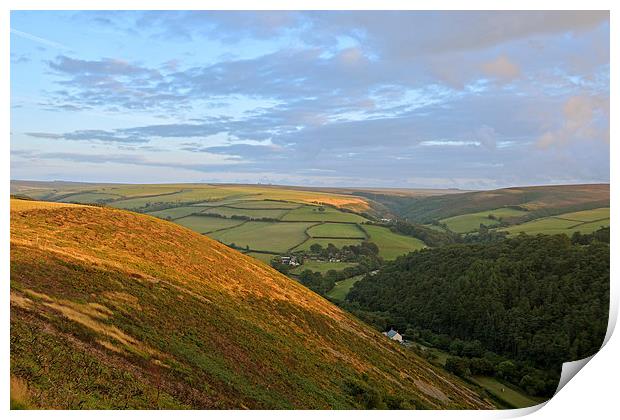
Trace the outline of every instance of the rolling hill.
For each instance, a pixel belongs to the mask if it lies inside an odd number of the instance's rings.
[[[228,245],[265,261],[264,255],[274,256],[308,249],[313,244],[357,245],[366,239],[377,242],[382,251],[381,255],[391,259],[419,248],[420,242],[397,235],[386,229],[379,231],[371,238],[359,226],[377,218],[380,205],[372,201],[353,195],[354,190],[330,188],[323,189],[267,185],[221,184],[100,184],[63,182],[11,181],[11,191],[18,196],[54,202],[90,204],[97,204],[144,213],[177,223]],[[410,194],[417,196],[440,193],[438,190],[410,190]],[[392,193],[404,194],[403,190],[388,190]]]
[[[509,207],[528,212],[530,220],[535,218],[581,210],[609,207],[609,184],[591,184],[587,185],[567,185],[506,188],[497,190],[470,192],[432,196],[414,197],[373,194],[372,199],[378,201],[400,217],[405,218],[411,222],[428,223],[461,215],[486,211],[505,207]]]
[[[489,402],[456,378],[389,340],[351,315],[264,264],[193,231],[158,218],[110,208],[11,199],[11,403],[14,408],[108,409],[113,408],[337,408],[493,408]]]

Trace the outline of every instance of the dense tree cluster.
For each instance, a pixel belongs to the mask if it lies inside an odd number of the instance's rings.
[[[514,238],[478,244],[460,244],[419,251],[400,258],[384,267],[376,276],[368,276],[355,284],[348,296],[348,308],[380,328],[391,326],[417,335],[426,330],[426,340],[460,357],[450,362],[449,369],[460,372],[472,369],[472,360],[495,354],[512,360],[494,361],[493,371],[500,376],[533,390],[548,389],[544,378],[536,375],[532,368],[558,372],[562,362],[588,357],[599,349],[607,328],[609,297],[609,230],[603,229],[590,235],[521,236]],[[511,370],[506,363],[501,370],[498,365],[509,361],[515,368]]]
[[[330,243],[325,247],[318,243],[311,244],[309,255],[324,258],[336,258],[342,261],[353,262],[359,262],[366,257],[375,260],[379,260],[379,248],[374,242],[364,241],[357,245],[346,245],[340,248],[336,247],[334,244]]]
[[[382,264],[382,259],[378,256],[379,250],[376,244],[365,241],[358,245],[343,246],[340,250],[330,243],[324,248],[318,244],[312,244],[311,250],[314,254],[332,258],[337,256],[341,257],[343,261],[357,262],[358,264],[351,267],[347,267],[340,271],[334,270],[330,270],[323,274],[319,272],[314,272],[310,270],[304,270],[296,278],[307,287],[323,296],[334,287],[336,282],[352,277],[370,272],[379,268]],[[283,267],[288,273],[288,266],[284,267],[276,259],[272,262],[272,266],[282,272]]]

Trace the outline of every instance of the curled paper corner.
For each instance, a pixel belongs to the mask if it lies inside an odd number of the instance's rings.
[[[495,413],[499,413],[501,418],[514,418],[526,416],[533,413],[537,411],[547,404],[551,400],[549,399],[541,403],[528,407],[507,410],[495,411]]]
[[[567,362],[563,363],[562,367],[561,376],[556,389],[554,396],[591,360],[594,356],[594,355],[575,361]],[[543,408],[553,397],[552,397],[539,404],[533,406],[503,411],[504,415],[500,416],[506,418],[515,418],[529,415]]]
[[[599,353],[597,352],[586,358],[574,361],[563,363],[560,380],[553,396],[547,400],[539,404],[533,406],[516,409],[501,411],[500,417],[505,418],[513,418],[526,416],[535,412],[542,408],[557,395],[564,386],[591,360]],[[617,302],[612,301],[610,307],[608,325],[607,331],[599,352],[605,347],[612,335],[616,325],[618,311]]]
[[[563,363],[562,367],[561,376],[556,390],[554,396],[582,369],[595,355],[595,354],[586,358],[574,361],[568,362]]]
[[[610,306],[607,332],[599,351],[586,358],[574,361],[563,363],[562,367],[561,376],[556,390],[554,396],[558,394],[563,387],[594,357],[605,347],[612,335],[616,325],[618,311],[617,304],[611,304]]]

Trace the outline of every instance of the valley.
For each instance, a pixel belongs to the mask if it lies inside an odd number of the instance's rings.
[[[58,226],[63,226],[70,210],[103,212],[114,220],[118,238],[135,236],[135,229],[129,224],[117,224],[115,220],[133,217],[139,225],[147,222],[158,229],[177,225],[178,235],[201,237],[227,251],[236,263],[212,263],[209,271],[248,265],[278,273],[271,266],[312,295],[320,295],[380,331],[397,325],[408,340],[422,341],[442,356],[438,365],[428,351],[416,352],[419,356],[463,379],[469,387],[501,407],[521,407],[542,401],[554,386],[556,371],[516,365],[540,382],[530,384],[519,377],[498,377],[498,366],[513,360],[500,355],[489,356],[487,370],[465,367],[464,363],[474,363],[446,345],[436,334],[443,331],[421,329],[415,325],[426,325],[427,321],[408,322],[400,314],[360,298],[360,291],[380,278],[383,286],[372,293],[377,296],[389,296],[385,274],[422,250],[441,252],[459,244],[463,247],[456,260],[461,262],[469,247],[485,244],[493,249],[505,239],[563,234],[579,242],[589,243],[610,225],[609,200],[597,185],[589,193],[584,186],[551,188],[542,193],[538,187],[526,193],[519,189],[520,202],[497,207],[505,193],[501,190],[496,193],[449,192],[442,196],[437,190],[425,195],[420,191],[407,195],[400,190],[389,200],[398,200],[399,206],[382,197],[375,201],[367,197],[365,191],[332,189],[325,191],[289,187],[197,184],[153,185],[74,184],[13,181],[12,186],[13,202],[12,222],[25,214],[41,217],[46,210],[64,211]],[[146,354],[134,337],[98,324],[112,309],[103,302],[94,303],[95,313],[90,309],[44,295],[40,297],[43,307],[54,308],[84,327],[100,331],[109,338],[96,341],[104,348],[123,354]],[[409,222],[402,212],[405,200],[431,212],[437,200],[451,208],[442,219],[417,218],[421,223]],[[43,308],[32,303],[42,292],[13,283],[15,304],[22,309]],[[142,271],[152,263],[137,247],[122,259],[139,262]],[[144,247],[159,247],[156,233],[150,240],[145,233],[141,240]],[[72,227],[83,233],[99,229],[90,221],[87,229]],[[45,250],[55,253],[60,251],[43,240]],[[92,251],[99,255],[107,245],[96,245]],[[201,270],[199,262],[192,262],[188,268]],[[454,206],[461,207],[464,213],[454,215]],[[455,264],[450,258],[444,258],[440,264]],[[293,406],[316,403],[298,400]],[[38,232],[37,224],[29,224],[31,231]],[[410,307],[421,308],[421,302],[412,302]],[[268,407],[274,401],[261,400]],[[577,196],[567,199],[570,190]],[[121,253],[108,262],[117,261]],[[507,387],[508,393],[497,392]],[[195,253],[184,246],[189,255]]]
[[[506,416],[536,411],[556,395],[565,363],[607,355],[616,300],[611,285],[611,149],[611,8],[564,10],[536,3],[534,9],[469,7],[400,10],[378,4],[363,10],[335,5],[321,10],[280,3],[245,11],[243,2],[178,11],[179,3],[149,9],[96,4],[85,11],[54,7],[8,7],[6,15],[6,126],[9,193],[5,194],[10,236],[5,260],[10,267],[7,331],[10,408],[46,418],[54,410],[83,410],[86,417],[108,410],[162,410],[164,416],[228,416],[222,410],[304,410],[303,416],[323,416],[310,410],[521,410]],[[613,390],[597,379],[613,377],[609,363],[585,385],[563,390],[549,417],[614,412]],[[400,415],[358,412],[332,415]]]

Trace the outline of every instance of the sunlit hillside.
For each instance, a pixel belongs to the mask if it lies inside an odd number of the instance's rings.
[[[11,223],[11,362],[12,404],[17,407],[46,408],[393,408],[490,408],[490,404],[457,378],[424,361],[314,293],[262,263],[181,226],[152,217],[114,209],[86,206],[69,206],[12,200]]]

